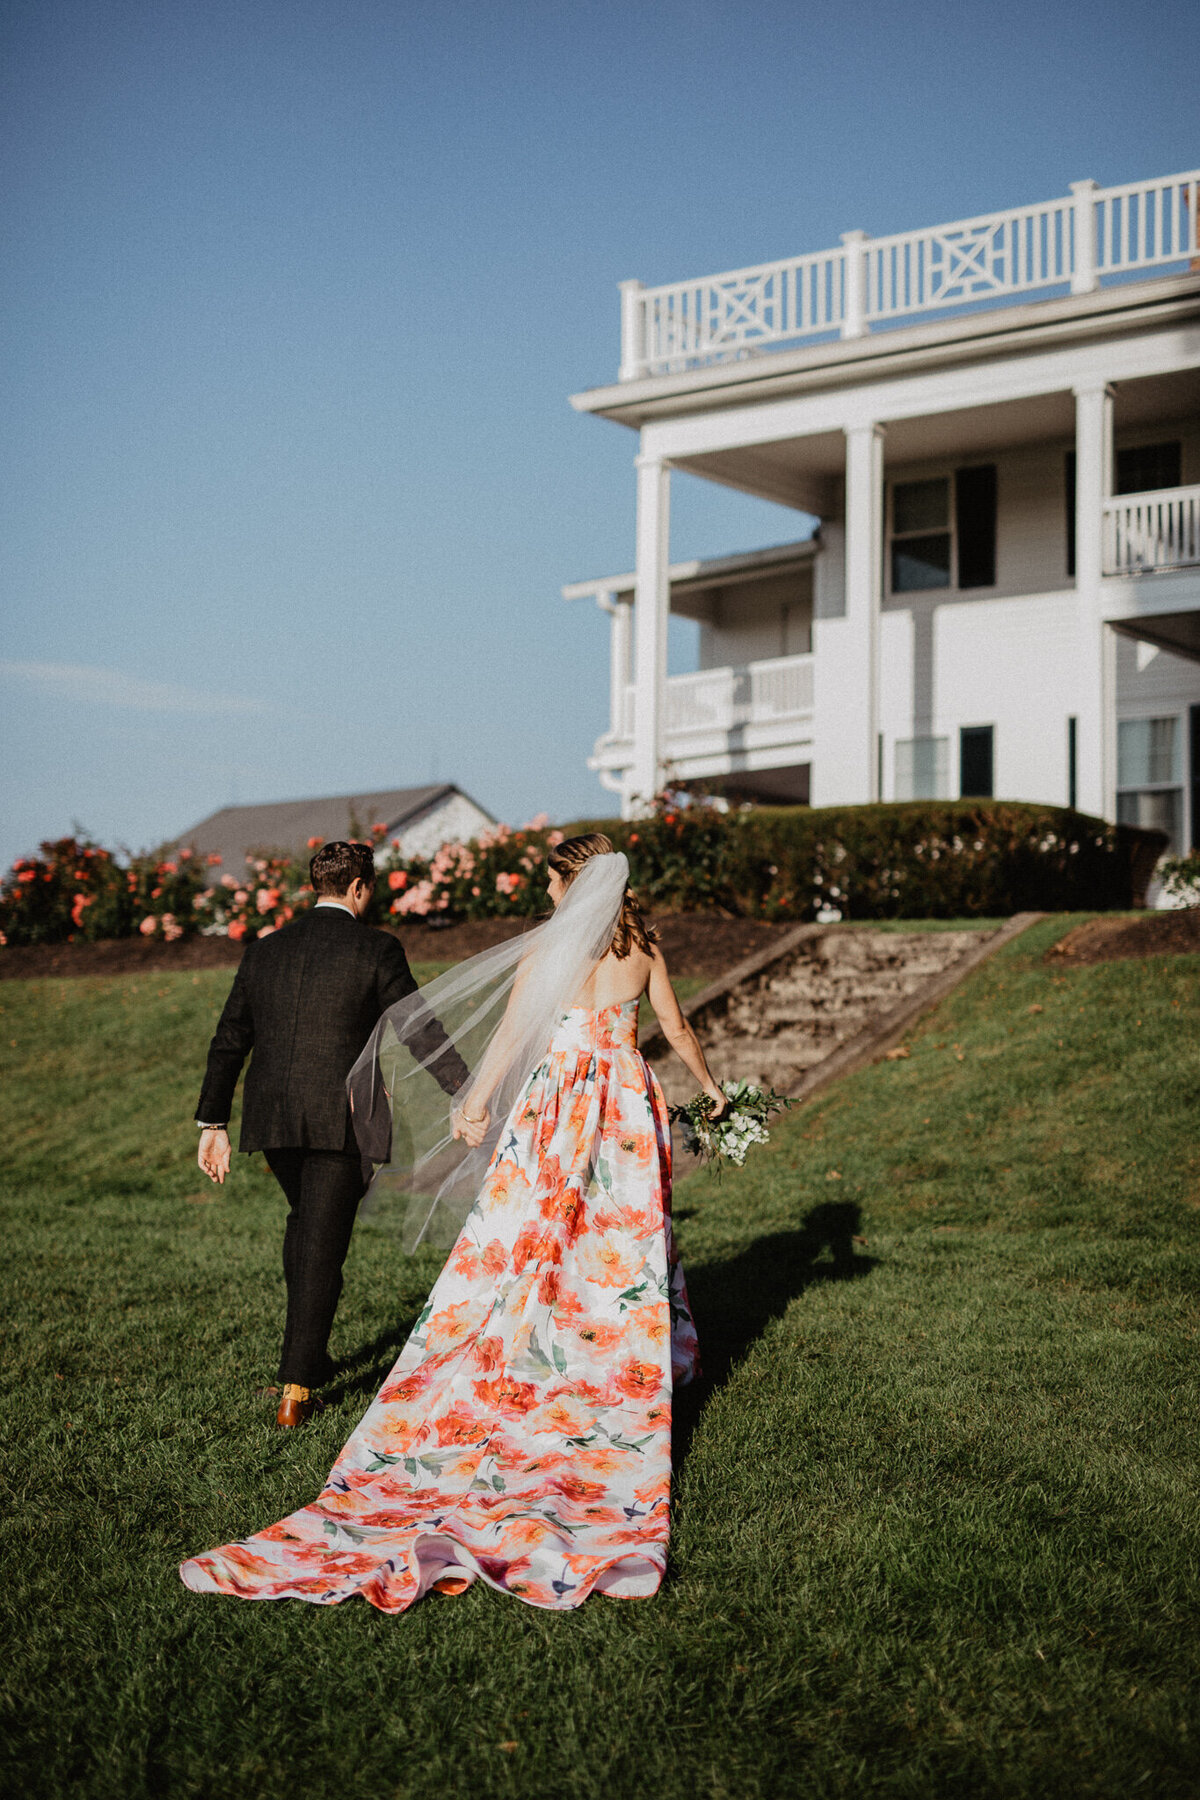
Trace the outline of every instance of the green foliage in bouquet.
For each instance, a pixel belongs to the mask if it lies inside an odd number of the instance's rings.
[[[773,1114],[791,1107],[796,1102],[770,1089],[765,1090],[744,1080],[728,1080],[720,1084],[729,1104],[727,1110],[716,1118],[714,1100],[702,1093],[686,1104],[668,1109],[671,1122],[683,1125],[685,1150],[712,1165],[719,1176],[726,1161],[742,1167],[751,1144],[769,1142],[767,1122]]]

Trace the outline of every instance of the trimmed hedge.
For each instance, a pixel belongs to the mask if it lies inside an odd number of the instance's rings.
[[[649,908],[805,920],[1003,916],[1021,910],[1106,910],[1138,905],[1167,838],[1161,833],[1107,824],[1064,809],[996,802],[918,803],[822,809],[760,808],[725,813],[706,803],[680,807],[664,796],[649,817],[635,822],[598,819],[551,832],[542,817],[517,831],[501,825],[468,844],[446,843],[431,857],[405,860],[394,845],[385,855],[382,826],[372,828],[379,873],[370,922],[407,918],[445,921],[545,913],[545,864],[548,851],[566,833],[602,829],[629,855],[633,884]],[[171,940],[200,931],[244,939],[272,932],[313,901],[305,865],[288,857],[251,857],[240,875],[223,872],[185,848],[166,858],[140,857],[121,864],[101,846],[70,838],[42,844],[39,856],[20,859],[0,885],[0,945],[141,935]]]
[[[686,910],[717,908],[735,914],[801,921],[834,916],[851,920],[1003,916],[1024,910],[1109,910],[1141,905],[1152,870],[1168,841],[1163,833],[1104,822],[1063,808],[1009,802],[963,801],[899,803],[817,809],[800,807],[758,808],[723,814],[708,806],[660,807],[647,819],[582,821],[565,828],[568,833],[602,829],[630,858],[632,882],[650,908]]]

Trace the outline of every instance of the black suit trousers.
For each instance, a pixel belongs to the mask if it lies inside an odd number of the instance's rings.
[[[278,1376],[279,1382],[317,1388],[328,1380],[333,1371],[327,1345],[342,1286],[342,1270],[359,1204],[367,1186],[361,1157],[341,1152],[295,1148],[276,1148],[265,1151],[267,1163],[282,1188],[290,1209],[282,1248],[287,1297],[286,1325]]]

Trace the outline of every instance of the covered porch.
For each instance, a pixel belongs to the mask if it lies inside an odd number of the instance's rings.
[[[1115,819],[1118,787],[1114,627],[1150,636],[1160,615],[1200,612],[1200,351],[1171,332],[1101,345],[1090,340],[1043,356],[1027,353],[986,368],[941,368],[681,416],[644,417],[637,468],[637,570],[615,582],[578,584],[566,594],[592,593],[613,615],[611,718],[591,764],[633,813],[664,780],[747,779],[788,768],[787,796],[820,804],[857,804],[896,796],[891,771],[902,739],[917,753],[941,729],[932,718],[934,625],[940,611],[959,609],[955,627],[964,656],[989,659],[989,606],[1003,603],[1012,704],[1007,731],[1018,729],[1021,655],[1038,660],[1039,601],[1057,596],[1055,658],[1062,656],[1062,777],[1029,794]],[[809,546],[810,641],[787,656],[731,658],[691,676],[666,677],[666,625],[713,576],[708,567],[668,563],[671,471],[684,471],[820,517],[819,533]],[[963,478],[975,471],[992,479],[990,542],[967,553]],[[888,620],[902,614],[912,622],[913,651],[905,672],[883,652]],[[902,519],[899,501],[927,504],[941,491],[939,519]],[[748,572],[761,558],[726,559]],[[997,537],[996,465],[1002,494]],[[1174,445],[1178,468],[1161,458]]]
[[[731,799],[807,803],[813,750],[814,659],[812,653],[813,572],[821,555],[820,541],[812,538],[746,555],[675,564],[669,570],[669,614],[694,621],[700,628],[700,669],[663,681],[660,778],[683,787],[697,784]],[[633,811],[639,688],[636,676],[635,573],[564,586],[566,599],[592,598],[610,619],[609,721],[588,762],[608,790],[621,795],[625,812]]]

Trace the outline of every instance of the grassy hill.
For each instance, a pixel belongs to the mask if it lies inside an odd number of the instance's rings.
[[[200,1184],[191,1116],[206,1041],[229,973],[5,984],[0,991],[0,1090],[4,1097],[3,1589],[2,1748],[8,1790],[24,1795],[266,1797],[755,1800],[759,1796],[1186,1796],[1200,1791],[1200,1141],[1200,958],[1150,959],[1061,972],[1040,959],[1070,919],[1039,926],[980,970],[909,1041],[910,1056],[865,1071],[793,1114],[745,1172],[680,1184],[676,1215],[707,1367],[703,1387],[677,1399],[679,1451],[671,1577],[654,1602],[591,1601],[576,1615],[548,1616],[482,1589],[388,1620],[364,1606],[253,1605],[187,1594],[174,1571],[181,1557],[272,1521],[311,1495],[403,1340],[438,1266],[364,1227],[355,1235],[334,1345],[345,1372],[327,1413],[300,1434],[278,1434],[259,1386],[271,1380],[282,1315],[281,1201],[259,1158],[241,1159],[225,1191]]]

